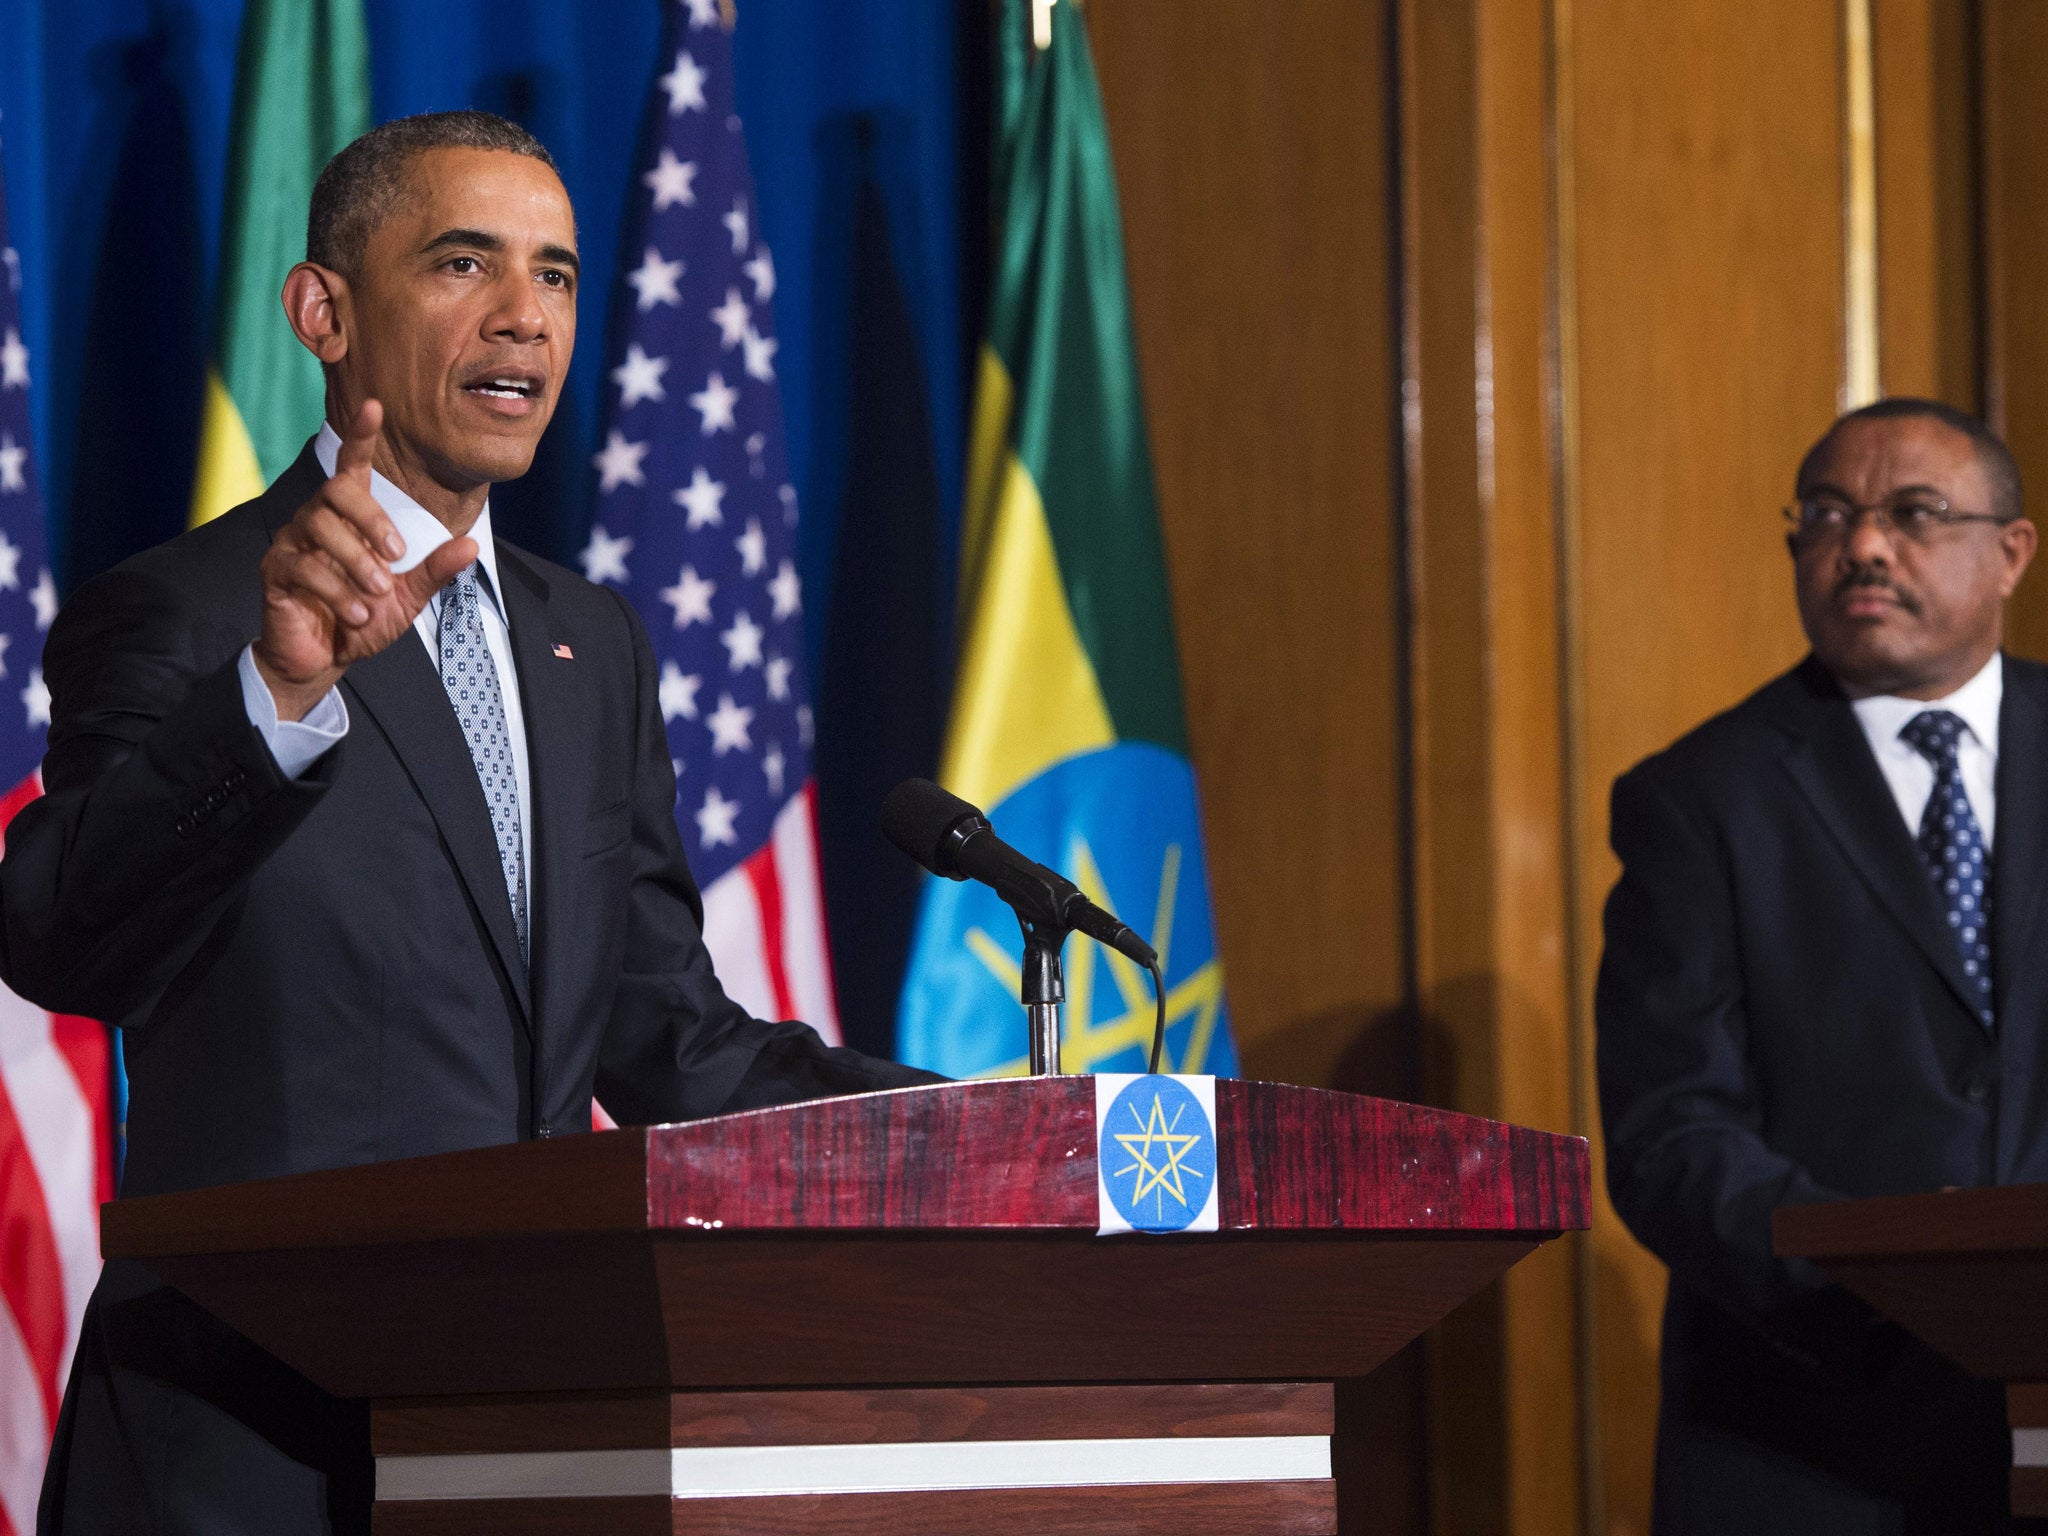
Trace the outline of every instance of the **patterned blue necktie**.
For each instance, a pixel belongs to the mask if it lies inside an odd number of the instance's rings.
[[[528,909],[517,779],[499,680],[483,630],[478,566],[474,563],[460,570],[443,596],[439,625],[439,657],[441,677],[470,750],[491,818],[522,957],[528,959]]]
[[[1963,785],[1958,758],[1958,743],[1966,724],[1952,712],[1932,710],[1915,715],[1898,734],[1934,766],[1935,784],[1922,816],[1917,843],[1960,949],[1965,975],[1975,991],[1982,1020],[1987,1027],[1993,1025],[1989,873],[1989,854]]]

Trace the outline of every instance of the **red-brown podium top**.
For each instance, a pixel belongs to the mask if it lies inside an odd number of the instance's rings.
[[[1097,1223],[1094,1079],[1067,1077],[967,1082],[811,1102],[693,1122],[527,1143],[116,1202],[105,1208],[103,1248],[110,1258],[576,1232],[757,1233],[888,1231],[1094,1233]],[[1547,1235],[1588,1226],[1587,1141],[1435,1109],[1302,1087],[1226,1080],[1216,1084],[1220,1227],[1231,1232]]]
[[[1588,1223],[1586,1142],[1394,1102],[1266,1083],[1217,1082],[1219,1234],[1099,1239],[1094,1078],[964,1082],[822,1101],[683,1124],[561,1138],[112,1202],[101,1230],[107,1256],[144,1260],[162,1278],[332,1393],[371,1398],[920,1383],[1321,1380],[1363,1375],[1547,1238]],[[1174,1304],[1132,1307],[1131,1298],[1170,1296]]]

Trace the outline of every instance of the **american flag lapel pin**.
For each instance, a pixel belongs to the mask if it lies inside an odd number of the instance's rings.
[[[569,644],[556,642],[552,648],[555,657],[566,660],[573,660],[573,654]]]

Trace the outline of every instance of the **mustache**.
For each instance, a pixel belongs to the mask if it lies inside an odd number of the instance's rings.
[[[1883,569],[1873,565],[1858,563],[1850,566],[1834,585],[1833,596],[1838,599],[1857,589],[1874,589],[1887,592],[1902,609],[1910,614],[1918,615],[1922,609],[1918,599],[1911,592],[1895,583]]]

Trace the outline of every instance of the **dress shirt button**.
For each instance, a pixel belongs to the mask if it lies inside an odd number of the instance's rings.
[[[1993,1086],[1993,1079],[1985,1074],[1977,1074],[1969,1078],[1964,1085],[1964,1093],[1967,1100],[1974,1104],[1982,1104],[1990,1098]]]

